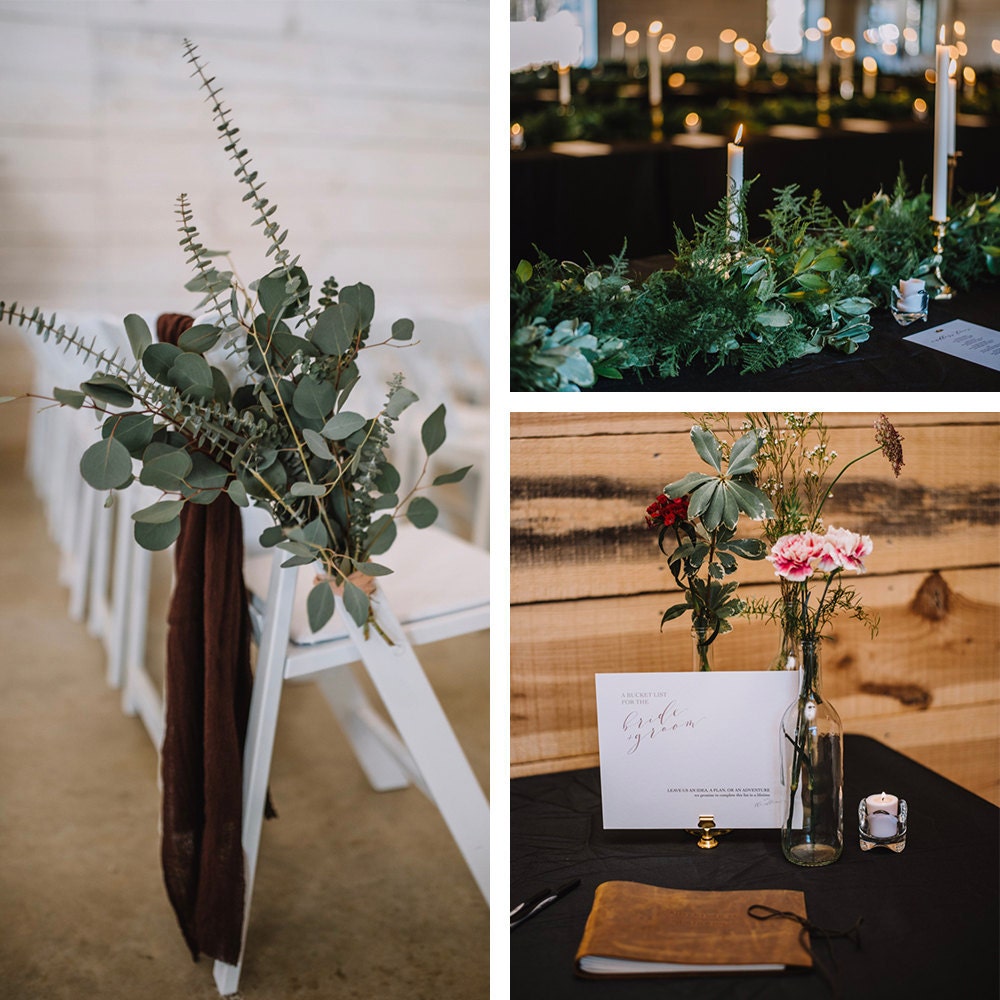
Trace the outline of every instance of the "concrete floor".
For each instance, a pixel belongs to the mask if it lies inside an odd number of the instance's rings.
[[[11,1000],[147,997],[166,1000],[216,997],[209,959],[192,964],[163,890],[159,868],[157,758],[140,720],[121,715],[118,693],[105,686],[103,647],[79,625],[67,620],[67,592],[57,583],[57,552],[47,533],[39,503],[23,474],[23,434],[34,402],[21,400],[0,408],[0,864],[0,997]],[[489,996],[489,912],[435,808],[415,789],[379,794],[370,790],[320,693],[311,685],[285,685],[270,787],[281,818],[265,824],[240,994],[245,1000],[282,1000],[299,997],[463,1000]],[[421,658],[482,785],[487,788],[489,751],[488,634],[423,647]],[[27,389],[30,358],[13,331],[0,327],[0,395]],[[169,589],[169,562],[159,566],[159,602]],[[162,635],[152,631],[150,655],[162,657]]]

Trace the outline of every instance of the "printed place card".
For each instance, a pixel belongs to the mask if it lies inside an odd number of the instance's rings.
[[[907,341],[922,345],[979,365],[1000,371],[1000,332],[986,327],[960,320],[954,320],[940,326],[929,328],[903,338]]]
[[[776,828],[782,826],[783,788],[780,782],[779,727],[784,710],[798,697],[798,671],[715,671],[705,672],[596,674],[596,685],[603,815],[605,829],[695,829],[700,815],[712,814],[720,828]]]

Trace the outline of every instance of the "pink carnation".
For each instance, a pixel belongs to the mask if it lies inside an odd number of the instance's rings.
[[[823,539],[823,553],[818,564],[819,570],[828,571],[841,567],[859,573],[866,572],[862,560],[873,551],[873,543],[869,536],[856,534],[848,529],[829,527]]]
[[[823,558],[825,538],[815,533],[807,531],[802,533],[782,536],[772,545],[771,554],[766,557],[774,566],[777,575],[789,580],[798,582],[809,578],[814,572],[813,562]]]

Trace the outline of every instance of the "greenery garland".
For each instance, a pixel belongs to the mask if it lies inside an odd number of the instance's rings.
[[[691,239],[676,228],[675,268],[657,272],[636,288],[629,279],[625,250],[605,264],[558,262],[539,251],[536,263],[521,261],[511,279],[511,389],[515,391],[576,391],[592,386],[599,377],[620,377],[624,368],[671,378],[695,361],[705,361],[712,370],[736,364],[741,373],[759,372],[828,348],[852,354],[869,338],[871,311],[890,306],[891,287],[902,278],[921,277],[933,291],[937,264],[952,285],[962,290],[1000,275],[1000,197],[972,194],[953,207],[941,260],[928,251],[935,245],[927,192],[910,193],[902,172],[891,195],[881,191],[841,221],[816,192],[811,197],[800,194],[796,185],[775,191],[774,206],[762,215],[769,228],[764,239],[749,241],[745,209],[748,181],[737,200],[738,223],[735,235],[725,198],[697,225]]]

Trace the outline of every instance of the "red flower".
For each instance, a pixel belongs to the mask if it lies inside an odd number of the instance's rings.
[[[686,520],[688,508],[688,497],[683,497],[676,499],[670,499],[665,494],[661,494],[646,508],[646,521],[648,526],[662,525],[668,527],[680,520]]]

